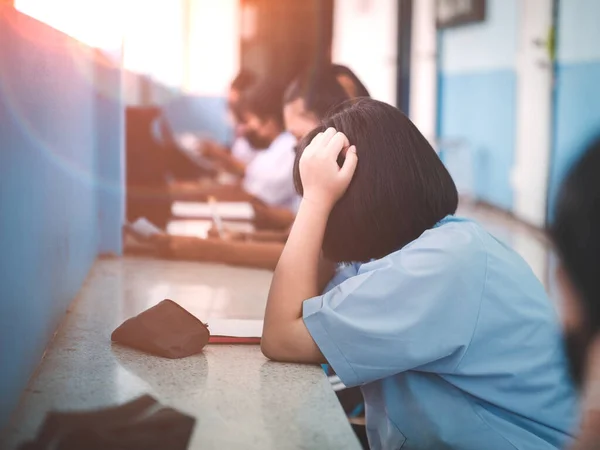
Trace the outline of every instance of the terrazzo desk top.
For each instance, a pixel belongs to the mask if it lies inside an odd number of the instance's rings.
[[[189,449],[255,449],[360,449],[359,445],[328,381],[319,367],[274,363],[266,360],[257,346],[207,346],[202,354],[180,360],[161,359],[110,344],[110,333],[123,321],[166,298],[197,299],[205,310],[207,320],[214,318],[262,319],[271,272],[197,263],[165,261],[136,258],[98,260],[78,298],[73,304],[13,417],[10,425],[0,438],[0,448],[13,449],[19,443],[34,436],[48,410],[82,410],[121,404],[145,393],[152,395],[163,403],[197,418]]]

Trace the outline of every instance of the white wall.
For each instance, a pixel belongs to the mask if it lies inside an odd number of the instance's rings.
[[[448,74],[482,72],[515,67],[516,63],[517,45],[518,9],[519,3],[515,0],[493,0],[486,2],[486,18],[484,22],[454,28],[444,33],[443,39],[444,43],[440,58],[441,70]]]
[[[191,21],[188,26],[190,30],[187,53],[188,61],[188,71],[184,88],[190,93],[201,95],[216,96],[226,95],[230,83],[235,76],[239,69],[240,52],[239,45],[240,36],[239,23],[239,0],[189,0]]]
[[[397,0],[339,0],[335,2],[334,17],[334,31],[332,52],[333,62],[347,65],[354,71],[369,90],[373,98],[395,105],[396,101],[397,18]]]
[[[124,61],[125,69],[150,76],[154,80],[161,84],[172,87],[181,87],[183,80],[183,46],[184,4],[185,0],[124,0],[122,5],[126,20],[124,50]]]
[[[560,8],[559,13],[560,17],[559,22],[557,57],[561,64],[577,63],[600,60],[600,28],[597,21],[600,17],[600,2],[597,0],[569,0],[560,2]]]
[[[552,0],[529,0],[519,4],[519,17],[517,69],[515,162],[510,176],[514,191],[514,214],[521,219],[535,226],[543,227],[546,221],[548,184],[550,170],[551,140],[553,124],[552,107],[553,71],[549,53],[545,45],[534,45],[535,41],[545,41],[552,26]]]
[[[411,119],[428,140],[433,144],[436,136],[437,100],[437,34],[435,18],[435,0],[418,0],[413,3],[413,9],[411,47],[410,100],[409,110]]]
[[[15,0],[14,4],[16,9],[90,46],[107,50],[121,49],[124,17],[121,13],[121,7],[118,0]]]
[[[127,71],[146,75],[161,85],[173,88],[182,88],[192,94],[215,96],[222,96],[226,94],[229,84],[239,69],[239,0],[30,0],[16,0],[15,5],[21,11],[62,31],[91,46],[109,50],[120,49],[124,41],[123,65]],[[135,76],[130,76],[124,81],[129,104],[139,103],[139,82]]]

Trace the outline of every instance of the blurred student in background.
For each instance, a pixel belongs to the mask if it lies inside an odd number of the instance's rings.
[[[333,72],[339,82],[346,91],[350,98],[371,97],[367,89],[354,72],[346,66],[338,64],[333,64],[332,67]]]
[[[285,92],[284,97],[283,113],[287,130],[299,141],[314,128],[333,110],[340,104],[349,99],[354,98],[338,78],[334,69],[335,65],[330,67],[321,69],[311,68],[307,70],[290,83]]]
[[[566,348],[573,380],[583,392],[581,434],[575,448],[583,450],[600,449],[600,176],[600,138],[591,144],[581,159],[573,166],[562,185],[556,205],[555,217],[550,229],[550,233],[560,258],[557,277],[563,300],[563,319]]]
[[[290,178],[294,159],[293,150],[295,143],[294,137],[285,131],[281,108],[283,92],[276,84],[263,81],[255,85],[245,92],[240,101],[239,112],[242,121],[241,134],[256,153],[250,162],[246,163],[227,153],[215,158],[224,170],[238,177],[238,181],[228,184],[213,182],[205,182],[192,186],[187,185],[184,191],[174,191],[175,195],[188,195],[192,199],[199,201],[206,200],[210,195],[221,201],[249,201],[256,200],[272,206],[294,209],[297,203],[297,197]]]
[[[212,154],[233,154],[237,158],[248,163],[254,157],[254,151],[241,134],[240,101],[241,96],[257,82],[257,77],[253,72],[246,70],[241,70],[230,85],[227,98],[228,112],[230,119],[230,124],[233,129],[233,139],[231,149],[211,139],[203,139],[191,133],[185,133],[180,136],[175,136],[171,128],[167,115],[163,112],[157,119],[153,125],[154,136],[158,144],[162,146],[167,154],[167,159],[173,161],[166,164],[166,170],[174,183],[185,181],[196,180],[201,176],[214,176],[219,166],[214,167],[214,161],[200,161],[192,156],[195,152],[208,157]],[[201,171],[199,175],[198,168],[199,163]],[[173,167],[180,168],[173,172]]]
[[[258,79],[257,75],[253,72],[247,69],[241,69],[238,73],[230,85],[227,100],[229,110],[232,115],[232,119],[235,125],[240,122],[238,114],[239,110],[239,106],[241,98],[247,90],[257,83]]]
[[[253,200],[253,205],[258,219],[267,229],[251,233],[226,232],[226,243],[218,241],[219,236],[215,229],[209,234],[214,240],[206,240],[165,235],[160,237],[163,241],[162,245],[174,257],[205,260],[274,270],[295,215],[290,209],[267,207]],[[320,124],[329,111],[350,98],[340,82],[333,67],[315,69],[310,67],[289,85],[284,95],[283,113],[287,130],[298,139]],[[358,83],[363,84],[356,78]]]
[[[181,258],[220,262],[230,264],[271,269],[275,268],[295,214],[287,208],[277,208],[267,205],[256,199],[250,199],[255,209],[255,224],[266,229],[251,233],[225,232],[225,239],[221,239],[216,230],[212,230],[209,240],[189,237],[162,235],[156,237],[164,253],[176,258]],[[327,68],[308,69],[289,85],[284,96],[283,114],[287,130],[297,139],[301,137],[319,124],[330,110],[349,98],[347,84],[345,89],[341,84],[339,75],[341,66],[331,66]],[[341,71],[358,84],[351,92],[368,93],[358,78],[346,67]],[[233,97],[235,108],[241,109],[236,96]]]
[[[247,91],[257,84],[258,78],[253,72],[243,68],[237,75],[232,82],[228,94],[228,107],[231,123],[234,129],[234,138],[230,150],[212,141],[204,142],[200,150],[200,154],[204,154],[208,157],[218,160],[221,155],[231,154],[235,158],[245,164],[248,164],[254,157],[256,153],[243,134],[243,122],[241,110],[241,99]]]
[[[357,91],[368,97],[368,93],[358,78],[347,67],[336,65],[325,68],[309,68],[289,85],[284,95],[284,105],[283,112],[287,129],[298,141],[320,123],[329,111],[344,100],[354,98]],[[253,206],[255,211],[255,225],[261,229],[272,229],[281,230],[287,237],[287,232],[292,224],[295,216],[295,212],[282,208],[270,207],[254,202]],[[345,84],[341,83],[344,78]]]
[[[163,235],[157,236],[157,240],[167,254],[173,257],[225,263],[235,265],[264,268],[273,270],[277,263],[289,231],[288,227],[274,230],[263,230],[251,233],[226,233],[225,239],[220,239],[215,230],[211,234],[211,239]],[[283,111],[286,127],[291,134],[297,137],[301,137],[319,124],[328,111],[349,98],[330,70],[323,68],[320,72],[307,71],[291,83],[285,93]],[[292,159],[292,167],[295,154],[291,147],[288,152]],[[290,166],[289,180],[294,185]],[[290,219],[293,221],[293,212]]]
[[[201,153],[219,164],[220,168],[241,178],[245,172],[245,168],[257,154],[243,134],[247,132],[252,134],[253,130],[247,130],[242,112],[243,93],[248,91],[252,86],[257,84],[257,77],[251,72],[241,71],[232,84],[229,96],[229,104],[235,118],[236,128],[238,137],[234,142],[231,152],[217,145],[206,145],[202,147]],[[311,82],[311,78],[319,77],[320,68],[310,68],[302,75],[297,78],[287,89],[284,100],[285,105],[284,112],[286,128],[298,139],[314,127],[319,117],[323,118],[326,112],[321,105],[328,105],[327,95],[323,98],[311,98],[311,94],[308,90],[306,99],[300,99],[300,93],[308,88]],[[255,225],[260,229],[273,229],[285,231],[290,227],[295,216],[294,211],[287,207],[264,201],[259,197],[249,199],[255,211]],[[339,95],[339,85],[343,88],[348,98],[365,97],[369,96],[368,90],[352,70],[345,66],[333,63],[327,70],[338,81],[333,88],[333,79],[330,79],[330,89],[321,89],[320,93],[329,92],[328,96]],[[301,107],[304,100],[311,106],[305,110]],[[306,111],[310,112],[306,118],[302,114]]]

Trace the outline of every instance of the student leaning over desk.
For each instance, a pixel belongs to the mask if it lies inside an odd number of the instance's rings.
[[[242,121],[241,134],[253,151],[254,155],[247,163],[211,146],[205,147],[201,154],[210,159],[216,158],[221,166],[236,178],[232,183],[222,184],[214,180],[203,180],[191,183],[177,183],[172,185],[170,191],[173,197],[203,201],[210,197],[214,197],[221,201],[248,201],[256,199],[270,206],[293,209],[297,206],[297,196],[291,179],[291,175],[294,158],[293,149],[297,140],[284,129],[282,106],[283,89],[275,83],[262,80],[245,91],[237,108]]]
[[[332,107],[344,100],[361,97],[369,97],[369,92],[353,71],[345,66],[336,64],[321,66],[311,66],[306,69],[287,87],[284,97],[283,115],[287,132],[298,140],[315,127]],[[230,152],[211,144],[203,147],[202,154],[206,157],[213,159],[226,171],[237,176],[244,176],[246,169],[261,151],[252,148],[245,134],[251,131],[246,122],[248,105],[244,106],[248,98],[263,101],[265,94],[258,89],[260,95],[255,96],[258,82],[254,74],[242,71],[232,83],[229,96],[229,108],[235,118],[236,128],[239,135]],[[264,203],[268,199],[258,190],[253,197],[244,195],[228,187],[212,192],[222,199],[246,199],[252,202],[255,212],[254,223],[258,228],[288,230],[295,218],[295,209],[284,206],[276,206],[273,201]],[[258,240],[267,240],[257,235]],[[193,191],[199,187],[194,185]],[[279,236],[274,241],[280,241]]]
[[[457,207],[457,192],[451,177],[427,141],[403,114],[387,104],[364,98],[334,114],[302,141],[295,170],[297,185],[303,199],[273,279],[266,311],[262,344],[264,355],[278,361],[331,364],[345,386],[361,386],[365,400],[368,439],[372,449],[559,449],[568,444],[577,416],[576,396],[568,376],[557,318],[544,290],[524,260],[474,222],[453,216]],[[319,267],[327,267],[324,258],[334,262],[365,262],[350,266],[347,276],[320,296]],[[341,155],[342,167],[336,162]]]
[[[166,255],[177,258],[186,258],[198,260],[222,262],[229,264],[265,268],[274,270],[289,232],[289,228],[296,214],[288,209],[282,208],[277,209],[252,199],[256,218],[264,220],[272,229],[249,233],[217,233],[216,230],[208,235],[213,239],[202,239],[190,237],[160,235],[156,237],[157,243],[163,247]],[[322,68],[309,68],[290,84],[286,90],[281,107],[287,131],[297,140],[317,126],[330,110],[350,98],[337,79],[334,71],[330,66]],[[294,189],[293,178],[293,165],[295,156],[291,145],[288,150],[291,158],[287,175],[289,184],[297,203],[297,194]],[[221,235],[226,239],[218,239]]]

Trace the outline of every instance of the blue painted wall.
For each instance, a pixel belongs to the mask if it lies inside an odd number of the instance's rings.
[[[470,165],[473,169],[472,186],[478,198],[508,210],[512,207],[513,195],[509,180],[509,175],[514,162],[515,116],[515,99],[516,79],[514,71],[506,69],[482,73],[460,74],[450,74],[440,77],[440,135],[449,139],[457,138],[464,139],[469,149],[471,160]],[[459,172],[450,170],[453,176],[468,176],[463,169]],[[469,161],[454,161],[454,165],[469,166]],[[459,157],[464,158],[469,157],[464,153]],[[457,184],[462,184],[463,180],[456,180]]]
[[[175,133],[192,132],[198,134],[203,134],[222,143],[230,143],[233,138],[233,132],[232,128],[229,124],[227,98],[216,96],[212,97],[195,95],[181,95],[166,103],[163,108],[166,117]]]
[[[517,0],[487,0],[487,21],[442,31],[439,36],[440,57],[439,74],[438,135],[443,140],[462,140],[470,149],[473,174],[472,188],[478,198],[510,211],[513,203],[513,192],[510,182],[510,172],[514,159],[516,101],[516,74],[515,69],[517,42]],[[457,184],[464,184],[463,180],[456,179]],[[464,175],[464,170],[461,174],[453,173],[455,177]]]
[[[120,64],[121,54],[104,54],[96,49],[94,56],[95,128],[96,173],[99,227],[99,245],[98,249],[100,254],[122,254],[122,234],[121,229],[125,216],[125,115]]]
[[[600,134],[600,28],[597,23],[600,16],[600,3],[596,0],[570,0],[560,2],[558,29],[557,68],[555,92],[555,118],[553,140],[553,150],[550,181],[550,216],[552,216],[553,204],[558,188],[568,169],[581,154],[589,140]]]
[[[115,146],[119,144],[120,122],[99,114],[108,111],[99,105],[98,93],[94,86],[96,77],[94,57],[72,39],[8,7],[0,7],[0,321],[0,428],[4,425],[70,303],[82,285],[98,253],[100,238],[109,229],[102,229],[99,216],[100,204],[105,202],[106,210],[117,210],[121,208],[102,198],[97,188],[99,164],[98,141],[115,158],[119,151]],[[115,168],[108,157],[103,173],[111,173]]]

